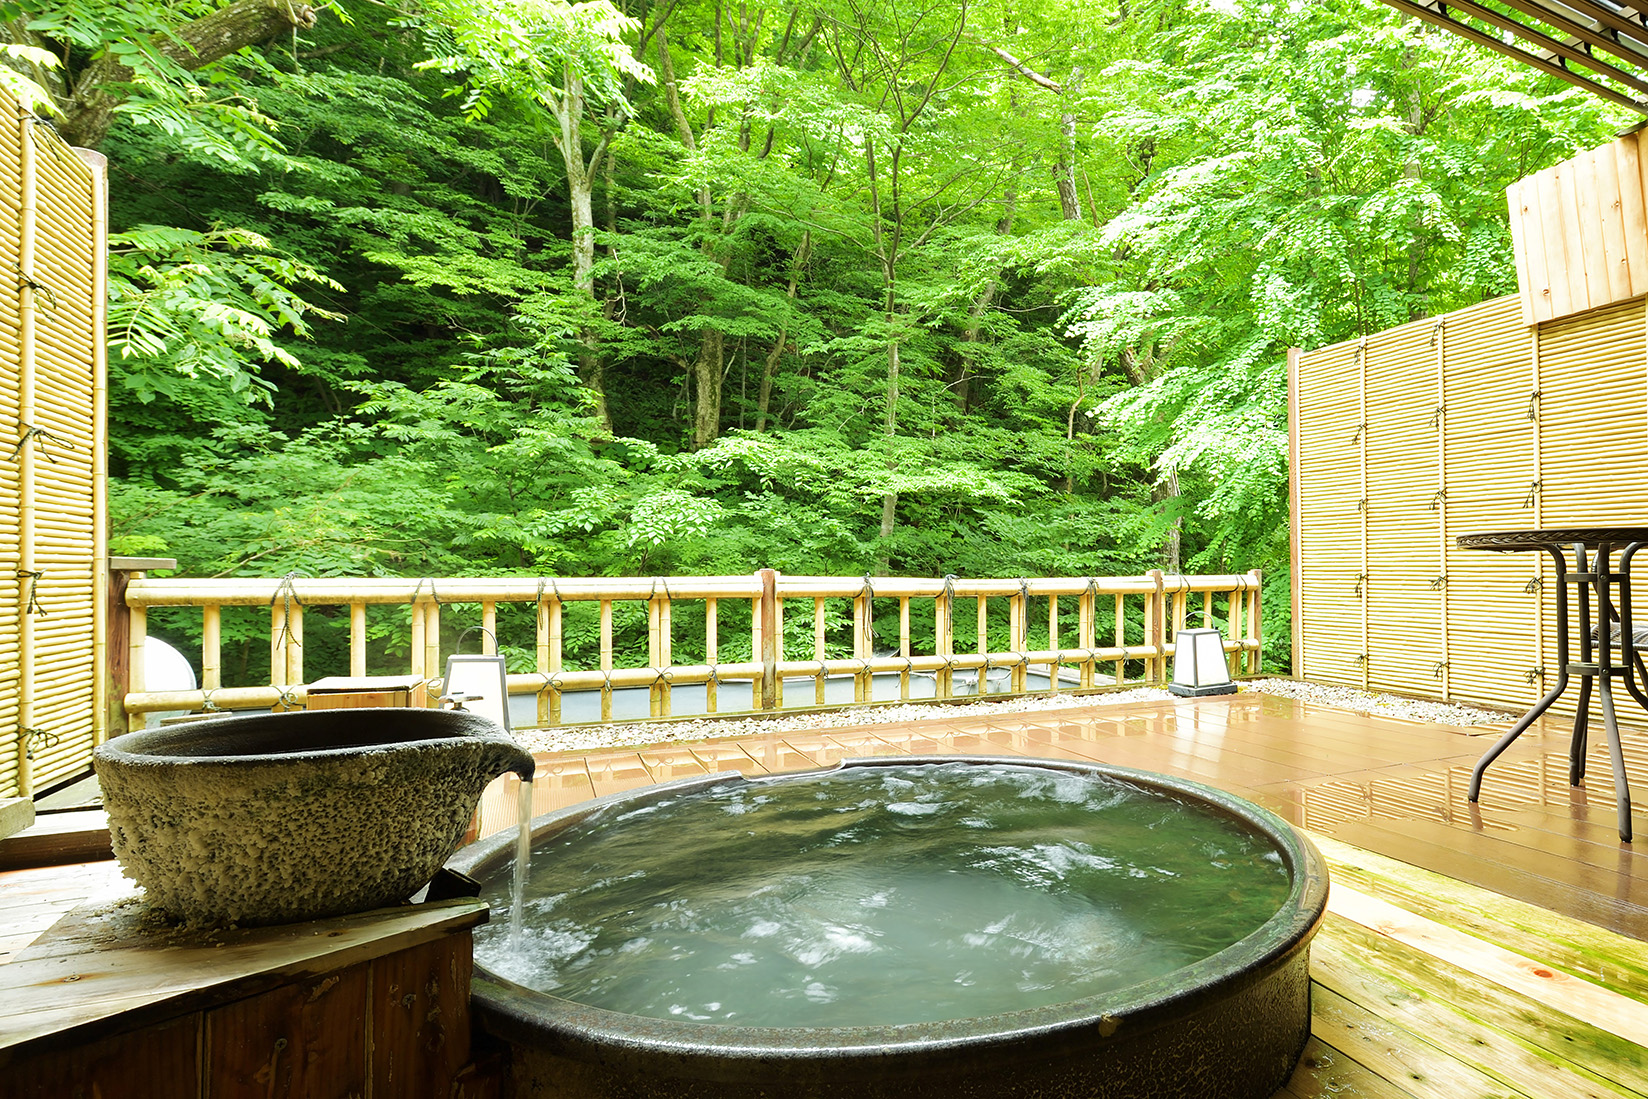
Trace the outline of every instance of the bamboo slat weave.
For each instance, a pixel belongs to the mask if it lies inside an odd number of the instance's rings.
[[[87,164],[49,129],[35,124],[11,100],[0,95],[0,187],[10,200],[0,204],[0,271],[16,274],[0,298],[0,624],[0,796],[31,793],[85,769],[102,720],[96,705],[98,606],[95,476],[99,459],[94,391],[102,337],[94,294],[102,261],[95,231],[102,196]]]
[[[1555,681],[1553,578],[1543,556],[1458,550],[1454,538],[1474,531],[1637,523],[1648,513],[1648,322],[1641,299],[1528,328],[1522,322],[1518,298],[1504,298],[1299,356],[1298,409],[1299,555],[1302,674],[1308,678],[1521,708]],[[1347,468],[1345,414],[1354,385],[1366,394],[1366,557],[1342,526],[1337,537],[1321,529],[1353,485]],[[1368,629],[1363,666],[1346,667],[1352,639],[1344,576],[1363,574]]]

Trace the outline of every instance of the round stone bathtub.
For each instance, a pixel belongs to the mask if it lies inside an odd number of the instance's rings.
[[[592,1006],[592,994],[535,991],[493,970],[515,972],[504,950],[515,837],[511,829],[462,851],[449,865],[482,880],[496,910],[492,943],[478,943],[473,985],[474,1009],[483,1027],[512,1047],[512,1094],[519,1097],[742,1099],[812,1096],[961,1099],[965,1097],[1266,1099],[1288,1079],[1310,1033],[1308,944],[1321,920],[1327,897],[1327,868],[1312,845],[1278,817],[1237,797],[1185,780],[1117,767],[1018,758],[902,757],[846,761],[834,768],[754,779],[708,776],[611,795],[539,818],[533,825],[534,866],[576,848],[597,830],[628,829],[630,819],[718,798],[716,832],[728,833],[726,811],[767,800],[780,783],[792,797],[825,799],[824,788],[845,781],[903,786],[906,776],[958,776],[977,785],[1005,773],[1128,791],[1166,806],[1160,817],[1200,817],[1259,846],[1278,877],[1253,928],[1229,944],[1175,967],[1096,992],[1073,977],[1069,994],[1058,983],[1031,1005],[969,1011],[962,1017],[901,1019],[871,971],[867,986],[843,989],[826,1026],[752,1025],[632,1007]],[[710,837],[701,860],[686,873],[712,880],[725,873]],[[761,892],[767,886],[734,878],[723,893]],[[963,882],[950,907],[966,908],[977,886]],[[934,925],[966,921],[968,915],[934,911]],[[926,996],[919,987],[896,990],[918,1006]],[[705,971],[681,979],[688,986],[719,976]],[[1130,876],[1156,872],[1152,854]],[[901,971],[891,956],[883,967],[890,981]],[[924,807],[892,804],[885,808],[907,814]],[[750,830],[748,842],[766,843],[766,832]],[[1203,908],[1240,907],[1216,898]],[[1126,953],[1149,953],[1147,942]]]

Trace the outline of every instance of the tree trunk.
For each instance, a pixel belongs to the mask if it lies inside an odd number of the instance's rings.
[[[317,13],[311,5],[280,0],[238,0],[230,5],[152,38],[152,45],[163,56],[186,71],[194,71],[250,45],[254,45],[296,28],[313,27]],[[124,101],[128,91],[110,86],[128,84],[135,78],[134,71],[120,61],[118,55],[107,51],[80,74],[69,97],[59,104],[62,114],[55,124],[61,135],[73,145],[95,148],[107,135],[117,109]]]
[[[569,64],[565,70],[564,94],[556,102],[555,113],[559,129],[555,142],[562,154],[567,181],[570,213],[574,288],[593,304],[595,296],[593,277],[594,249],[593,182],[608,141],[602,138],[588,163],[584,161],[582,148],[581,123],[585,108],[585,97],[581,78]],[[612,422],[604,390],[604,370],[597,337],[592,329],[586,328],[582,336],[583,350],[580,355],[579,377],[592,396],[596,414],[607,431],[612,431]]]
[[[769,415],[772,386],[776,371],[787,343],[787,323],[781,326],[778,336],[766,357],[758,392],[757,415],[755,432],[764,433]],[[811,230],[805,230],[792,259],[786,295],[792,302],[796,297],[800,274],[810,255],[811,247]]]
[[[700,351],[693,368],[695,395],[693,410],[693,436],[692,449],[699,450],[713,443],[719,436],[722,380],[725,356],[723,335],[718,329],[706,328],[702,330]]]
[[[1159,557],[1161,569],[1170,574],[1178,574],[1181,569],[1181,547],[1182,535],[1180,518],[1175,517],[1170,525],[1167,536],[1161,548]],[[1180,498],[1180,487],[1177,472],[1170,470],[1166,475],[1158,479],[1152,487],[1152,502],[1160,507]]]

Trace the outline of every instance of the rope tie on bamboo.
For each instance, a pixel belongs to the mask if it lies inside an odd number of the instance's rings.
[[[1433,512],[1439,512],[1441,503],[1446,500],[1446,489],[1437,489],[1431,498],[1428,509]]]
[[[55,312],[58,307],[56,296],[49,286],[40,282],[28,274],[24,272],[20,262],[13,261],[14,270],[16,274],[19,286],[27,288],[35,294],[44,296],[51,311]]]
[[[17,569],[16,574],[19,579],[27,578],[28,582],[25,599],[25,614],[38,615],[42,617],[49,617],[48,613],[40,602],[38,596],[38,584],[45,574],[44,570],[29,570]]]
[[[1438,318],[1433,325],[1431,329],[1430,340],[1430,345],[1433,347],[1437,346],[1440,337],[1445,329],[1445,318]]]
[[[47,429],[20,424],[25,430],[14,445],[9,456],[10,460],[16,460],[31,439],[35,441],[36,450],[49,461],[55,464],[57,460],[45,447],[45,442],[52,442],[72,451],[76,447],[72,442],[56,435]]]
[[[1359,597],[1363,594],[1363,586],[1368,577],[1366,573],[1357,574],[1354,590],[1354,594]]]
[[[947,572],[943,579],[943,589],[945,612],[945,623],[946,633],[951,633],[953,629],[953,622],[956,574]]]
[[[290,627],[293,605],[303,606],[295,588],[295,580],[301,574],[296,569],[284,575],[278,583],[275,591],[270,600],[271,607],[284,598],[284,611],[281,629],[275,640],[275,644],[288,645],[294,642]]]
[[[1541,486],[1541,480],[1535,480],[1530,483],[1527,494],[1522,504],[1522,508],[1533,508]]]
[[[1531,686],[1536,682],[1543,683],[1545,673],[1543,667],[1541,666],[1528,669],[1525,676],[1526,684]]]
[[[1369,500],[1367,497],[1362,497],[1357,502],[1357,511],[1359,514],[1368,512]]]
[[[1366,654],[1358,654],[1353,661],[1353,665],[1358,668],[1363,668],[1367,666],[1368,662],[1368,658]]]
[[[1523,593],[1528,594],[1533,594],[1541,591],[1543,586],[1542,577],[1536,575],[1527,581],[1522,588]]]
[[[202,705],[202,712],[219,712],[221,708],[215,703],[212,696],[218,688],[202,688],[202,694],[203,698]]]
[[[1440,680],[1444,672],[1451,666],[1448,661],[1438,661],[1433,664],[1433,677]]]
[[[819,669],[817,674],[820,679],[825,678],[828,674],[827,662],[823,659],[819,659]]]
[[[25,749],[25,757],[30,760],[35,759],[34,744],[36,740],[40,740],[42,748],[49,749],[57,747],[61,741],[61,737],[57,734],[42,728],[30,727],[21,727],[21,739]]]
[[[1531,392],[1528,403],[1527,410],[1527,420],[1531,422],[1536,421],[1538,417],[1539,404],[1541,397],[1541,391],[1536,389]]]
[[[284,711],[291,711],[298,709],[298,700],[295,694],[284,685],[274,685],[277,692],[277,698],[276,705]]]
[[[671,685],[674,678],[673,665],[667,665],[658,670],[657,679],[666,687]]]
[[[858,597],[864,600],[866,640],[868,647],[873,655],[875,638],[873,604],[873,575],[867,571],[862,578],[863,584]]]
[[[32,125],[31,138],[37,146],[45,149],[60,163],[67,163],[67,158],[63,150],[69,146],[69,142],[64,138],[50,119],[30,114],[25,120]],[[42,143],[36,135],[41,127],[57,140]]]
[[[1431,422],[1431,426],[1433,430],[1440,428],[1445,408],[1444,404],[1438,403],[1435,408]]]
[[[1354,444],[1360,441],[1366,433],[1367,425],[1367,421],[1361,421],[1357,426],[1350,442]]]
[[[1430,589],[1433,591],[1442,591],[1446,588],[1447,580],[1446,574],[1442,574],[1432,579],[1430,583]]]
[[[561,690],[561,672],[539,672],[542,682],[538,693]]]

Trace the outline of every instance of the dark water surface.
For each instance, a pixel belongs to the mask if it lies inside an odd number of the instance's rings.
[[[1287,868],[1269,840],[1198,806],[1114,779],[1011,765],[862,766],[800,779],[737,783],[610,811],[567,829],[535,846],[520,950],[508,948],[509,873],[501,873],[486,890],[497,917],[477,935],[476,960],[501,977],[581,1003],[636,1015],[738,1025],[789,1027],[884,1025],[975,1017],[1095,996],[1171,972],[1235,943],[1273,916],[1290,891]]]

